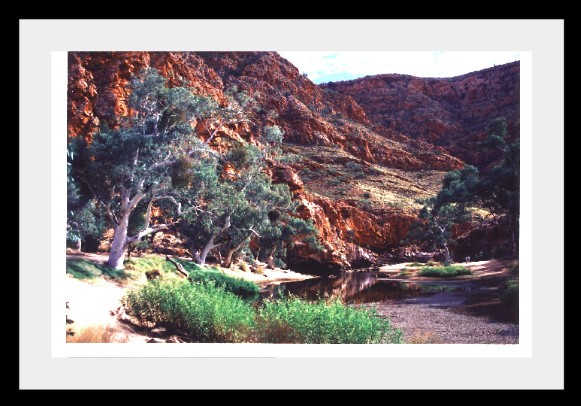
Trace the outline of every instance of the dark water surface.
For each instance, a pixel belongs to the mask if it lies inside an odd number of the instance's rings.
[[[390,279],[385,275],[374,272],[361,272],[343,272],[339,276],[309,279],[302,281],[284,283],[280,285],[267,286],[264,297],[276,297],[289,294],[313,301],[320,299],[333,299],[340,298],[343,303],[370,303],[383,302],[389,300],[398,300],[432,295],[442,292],[455,292],[471,290],[475,287],[464,281],[410,281]]]

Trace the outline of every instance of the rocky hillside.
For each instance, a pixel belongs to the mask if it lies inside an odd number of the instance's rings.
[[[511,77],[518,76],[518,65],[503,67],[501,75],[492,70],[452,79],[420,79],[395,75],[392,81],[373,78],[318,87],[289,62],[274,52],[199,53],[189,52],[70,52],[69,59],[68,137],[90,137],[102,121],[115,128],[128,113],[126,102],[131,74],[145,67],[153,67],[167,77],[170,85],[187,84],[197,93],[211,96],[224,106],[231,96],[244,98],[246,114],[251,120],[237,126],[224,127],[210,145],[217,149],[228,149],[234,139],[258,144],[261,128],[267,125],[277,125],[284,130],[285,151],[296,156],[294,162],[272,169],[271,176],[277,181],[287,183],[300,203],[300,215],[315,222],[325,249],[322,253],[311,252],[301,243],[289,255],[289,264],[319,272],[344,266],[368,264],[380,253],[399,244],[415,218],[416,198],[435,195],[445,171],[462,167],[464,163],[456,154],[469,162],[476,160],[466,151],[470,142],[479,136],[487,114],[492,117],[505,112],[512,125],[518,125],[518,79],[516,83],[516,121],[509,99],[498,110],[481,101],[482,92],[494,94],[503,82],[511,96],[515,91]],[[459,108],[473,99],[472,107]],[[472,119],[462,118],[470,111]]]
[[[355,80],[329,83],[320,86],[324,89],[351,96],[363,109],[372,123],[386,131],[397,131],[417,140],[424,140],[434,145],[442,146],[451,154],[469,163],[484,167],[495,158],[479,153],[476,143],[484,138],[486,124],[496,117],[505,117],[509,125],[509,135],[518,136],[520,121],[520,62],[510,63],[451,78],[420,78],[407,75],[389,74],[370,76]]]

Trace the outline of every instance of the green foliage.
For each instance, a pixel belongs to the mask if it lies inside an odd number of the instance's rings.
[[[519,264],[514,264],[509,267],[509,274],[513,276],[518,276],[519,274]]]
[[[472,273],[470,270],[462,266],[449,265],[447,266],[433,266],[423,267],[418,273],[419,276],[432,277],[453,277],[463,275],[471,275]]]
[[[284,139],[284,132],[277,126],[264,126],[262,132],[262,140],[266,148],[267,157],[272,156],[280,155],[282,152],[280,147]]]
[[[135,271],[139,273],[144,273],[153,269],[157,269],[166,273],[175,273],[175,267],[168,261],[164,258],[160,256],[154,255],[156,256],[146,256],[138,258],[132,258],[124,260],[125,269],[128,270]]]
[[[316,179],[318,176],[319,175],[315,172],[306,167],[302,169],[298,172],[298,173],[300,177],[303,181],[307,181]]]
[[[73,161],[75,154],[74,149],[69,145],[67,149],[67,230],[66,234],[67,242],[76,246],[88,239],[97,240],[103,232],[105,228],[105,223],[102,211],[97,208],[94,199],[84,196],[76,181],[73,176]]]
[[[113,269],[105,265],[99,264],[83,259],[79,259],[67,258],[66,263],[66,273],[69,274],[75,278],[81,280],[89,280],[104,276],[113,279],[124,280],[135,277],[135,275],[122,270]]]
[[[410,271],[408,268],[403,268],[398,275],[399,276],[409,276],[411,272]]]
[[[261,152],[255,146],[245,146],[230,150],[223,159],[238,170],[235,176],[219,176],[216,165],[208,166],[203,174],[204,190],[198,190],[190,197],[190,201],[195,201],[200,209],[185,214],[179,230],[192,246],[193,251],[200,250],[209,243],[221,249],[224,257],[230,252],[238,252],[246,249],[252,236],[259,236],[277,226],[277,219],[273,222],[268,213],[292,211],[291,196],[288,185],[274,184],[264,171],[265,161]]]
[[[359,200],[359,204],[364,208],[367,209],[371,208],[373,204],[372,201],[366,198]]]
[[[105,229],[105,223],[102,214],[97,208],[93,200],[88,200],[85,204],[69,205],[69,209],[67,213],[67,240],[76,244],[79,241],[84,241],[89,238],[98,239]]]
[[[267,300],[260,307],[255,307],[210,281],[206,283],[191,283],[181,280],[162,281],[155,280],[150,283],[128,293],[122,300],[127,312],[143,322],[147,322],[166,327],[172,331],[182,331],[195,341],[204,342],[243,342],[290,343],[355,343],[359,344],[380,343],[402,343],[403,332],[392,327],[389,320],[378,316],[375,309],[364,309],[343,305],[339,301],[311,303],[295,298],[280,300]]]
[[[255,283],[238,278],[231,277],[219,271],[218,269],[205,266],[201,266],[194,262],[184,260],[177,258],[172,259],[181,264],[188,273],[188,279],[193,283],[211,284],[244,299],[251,300],[256,300],[259,295],[259,291],[258,287]],[[158,269],[166,273],[175,273],[175,266],[160,256],[148,256],[143,258],[129,259],[125,260],[125,269],[135,271],[140,274],[154,269]]]
[[[236,168],[240,170],[244,169],[248,166],[250,158],[251,151],[247,148],[240,146],[231,149],[227,152],[224,159],[231,164]]]
[[[109,220],[120,227],[116,228],[116,235],[124,235],[128,216],[131,239],[120,240],[124,245],[139,238],[139,233],[149,227],[148,220],[153,201],[163,206],[163,215],[173,219],[179,216],[178,205],[187,202],[180,193],[180,188],[188,187],[192,183],[193,171],[210,153],[206,145],[200,142],[191,123],[196,119],[213,116],[219,106],[211,98],[194,95],[191,90],[183,87],[166,87],[166,80],[155,69],[147,68],[132,78],[130,85],[131,91],[127,101],[131,114],[121,118],[120,127],[109,128],[104,121],[89,143],[83,136],[71,139],[69,143],[69,178],[75,182],[80,197],[95,201],[89,211],[97,219],[106,210]],[[69,223],[71,230],[83,228],[78,224],[90,224],[85,212],[73,214]],[[69,189],[70,195],[75,196],[73,184]]]
[[[518,307],[519,303],[519,282],[508,282],[502,294],[501,299],[503,303],[509,306]]]
[[[187,156],[182,156],[177,158],[171,166],[170,172],[171,184],[173,188],[184,188],[190,186],[193,179],[193,172],[195,163],[193,159]]]
[[[215,286],[233,294],[243,299],[253,301],[259,298],[259,288],[255,283],[243,279],[230,277],[218,271],[200,270],[190,270],[187,268],[185,269],[189,271],[189,275],[188,279],[193,283],[213,284]]]
[[[512,248],[513,254],[517,255],[518,247],[519,213],[520,195],[520,146],[519,141],[509,142],[507,132],[508,126],[504,117],[492,121],[487,127],[488,137],[480,146],[481,150],[498,155],[498,160],[481,172],[475,167],[468,165],[462,169],[449,172],[445,177],[441,190],[432,202],[434,209],[438,210],[442,207],[453,206],[461,208],[470,205],[484,208],[493,214],[506,217],[512,236],[513,244]]]
[[[447,173],[443,181],[442,189],[438,194],[434,203],[436,207],[447,205],[453,203],[467,204],[474,203],[477,198],[477,190],[479,179],[479,174],[478,169],[470,165],[466,165],[463,169],[451,171]]]
[[[421,209],[419,214],[420,220],[412,224],[405,242],[420,242],[429,245],[432,249],[437,248],[441,248],[444,250],[445,262],[449,263],[451,259],[449,248],[456,244],[452,234],[452,228],[454,224],[465,222],[469,219],[469,214],[463,205],[457,204],[449,204],[441,205],[435,197],[427,200],[426,205]]]
[[[350,161],[345,164],[346,169],[355,177],[353,178],[363,178],[366,176],[364,170],[363,172],[363,167],[361,164],[351,161]]]
[[[323,301],[316,303],[309,303],[297,298],[290,298],[286,300],[267,300],[259,311],[259,341],[270,343],[296,342],[312,344],[343,344],[402,343],[402,334],[401,330],[393,328],[388,319],[380,318],[374,309],[362,309],[344,305],[337,301],[328,304]]]
[[[221,342],[225,343],[246,341],[254,328],[254,311],[251,306],[236,296],[212,284],[192,283],[185,281],[160,281],[156,280],[136,290],[131,291],[124,297],[123,302],[127,312],[142,321],[151,322],[169,329],[182,331],[195,341],[202,342]]]

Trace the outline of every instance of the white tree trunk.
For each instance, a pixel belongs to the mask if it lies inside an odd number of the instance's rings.
[[[231,223],[231,217],[229,213],[226,217],[224,224],[220,230],[212,233],[211,237],[202,250],[198,259],[198,264],[203,265],[205,264],[206,258],[210,251],[215,248],[222,244],[215,244],[215,240],[230,227]]]
[[[266,261],[269,268],[273,269],[277,268],[276,267],[274,260],[274,256],[276,252],[277,248],[277,246],[275,245],[270,252],[268,256]]]
[[[117,269],[123,269],[124,267],[123,262],[127,245],[127,235],[129,218],[129,214],[126,214],[120,219],[119,223],[115,228],[113,240],[111,247],[109,258],[107,262],[107,266]]]
[[[444,248],[445,260],[446,264],[452,263],[451,262],[451,258],[449,248],[447,244],[445,242],[444,244]]]
[[[214,242],[216,237],[212,236],[202,250],[197,260],[197,261],[199,265],[204,265],[206,260],[207,256],[211,250],[215,248]]]

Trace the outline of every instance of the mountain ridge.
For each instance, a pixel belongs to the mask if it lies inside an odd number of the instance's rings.
[[[418,206],[414,199],[435,195],[446,171],[463,167],[465,162],[481,164],[494,157],[487,157],[480,162],[465,151],[482,137],[481,132],[467,132],[468,141],[460,145],[445,142],[450,132],[436,130],[433,137],[415,137],[414,127],[407,124],[410,114],[404,114],[395,125],[385,126],[385,116],[397,109],[399,99],[394,107],[384,106],[399,93],[384,92],[387,96],[376,110],[363,96],[367,86],[327,85],[315,85],[288,61],[275,52],[69,52],[68,111],[68,137],[82,136],[89,139],[103,121],[113,127],[121,125],[122,118],[130,113],[126,103],[131,75],[146,67],[154,67],[167,79],[170,86],[185,84],[197,93],[212,97],[224,106],[235,93],[244,95],[249,122],[223,127],[210,145],[217,150],[227,150],[240,141],[259,145],[261,128],[277,125],[285,132],[283,150],[299,157],[299,161],[283,165],[277,180],[289,184],[299,205],[300,217],[313,220],[319,231],[324,248],[323,252],[314,252],[299,243],[293,252],[289,252],[289,265],[316,270],[335,269],[356,264],[371,264],[381,254],[392,248],[397,248],[415,219]],[[410,92],[410,103],[405,113],[419,109],[417,100],[421,92]],[[418,125],[428,131],[435,129],[433,122],[419,114]],[[478,117],[480,121],[495,115],[483,111]],[[444,103],[439,103],[435,111],[445,115]],[[453,121],[452,128],[463,128],[460,121]],[[436,93],[435,102],[447,94]],[[204,136],[202,126],[198,126],[199,136]],[[513,102],[510,96],[506,104],[510,107]],[[432,145],[434,139],[443,145]],[[499,93],[495,89],[488,96]]]

